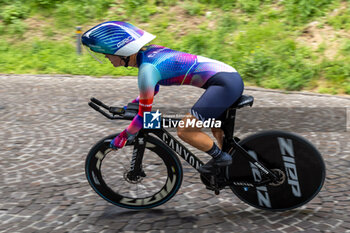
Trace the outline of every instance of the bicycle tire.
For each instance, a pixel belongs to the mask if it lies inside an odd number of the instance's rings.
[[[104,138],[95,144],[88,153],[85,164],[85,170],[87,179],[90,185],[97,194],[107,201],[117,206],[130,209],[143,209],[152,208],[163,204],[172,198],[180,188],[183,177],[183,172],[181,164],[178,158],[172,150],[165,144],[153,136],[147,135],[145,139],[146,146],[142,163],[146,176],[142,179],[148,179],[148,183],[149,187],[146,187],[144,183],[138,183],[137,191],[132,190],[137,183],[134,184],[127,180],[125,171],[122,172],[115,167],[123,162],[121,158],[123,156],[129,165],[132,157],[132,153],[125,153],[125,150],[133,148],[133,144],[128,144],[122,149],[116,151],[109,148],[109,142],[119,134],[115,134]],[[106,158],[114,158],[119,161],[112,163],[108,162]],[[118,177],[122,185],[116,185],[112,183]],[[138,188],[146,189],[141,195]],[[119,154],[115,156],[109,156],[111,152]],[[163,178],[159,177],[158,174],[162,172]],[[151,189],[149,194],[147,189]],[[124,188],[126,190],[119,191]],[[165,182],[162,185],[161,181]],[[127,185],[131,186],[128,189]],[[154,189],[159,188],[159,190]]]
[[[265,210],[282,211],[293,209],[304,205],[315,197],[320,191],[324,183],[326,172],[325,165],[322,157],[318,150],[306,139],[296,134],[283,131],[274,130],[272,131],[263,131],[259,133],[251,135],[239,142],[242,147],[246,149],[251,156],[255,157],[269,169],[279,169],[285,175],[285,179],[282,184],[275,186],[269,184],[264,186],[256,187],[230,186],[231,189],[240,200],[254,207]],[[238,152],[233,154],[233,163],[226,171],[229,179],[236,177],[245,177],[254,181],[260,181],[263,174],[251,163]]]

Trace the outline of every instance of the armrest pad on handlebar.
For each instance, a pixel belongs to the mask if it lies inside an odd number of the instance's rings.
[[[127,110],[133,110],[138,111],[139,109],[139,104],[137,103],[128,103],[127,108]]]
[[[116,107],[110,107],[109,109],[109,113],[110,111],[111,113],[120,115],[124,113],[125,112],[124,108]]]
[[[139,104],[137,103],[128,103],[127,107],[123,116],[125,119],[129,119],[131,120],[137,115],[139,108]]]

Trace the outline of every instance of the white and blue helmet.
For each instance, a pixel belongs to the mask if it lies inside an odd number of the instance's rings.
[[[92,28],[85,32],[82,36],[82,44],[90,48],[94,52],[122,56],[129,56],[136,53],[145,45],[151,41],[155,38],[155,36],[132,25],[128,23],[119,21],[109,21],[100,24]]]

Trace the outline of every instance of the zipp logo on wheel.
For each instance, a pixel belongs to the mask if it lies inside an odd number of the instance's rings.
[[[284,163],[285,168],[288,181],[288,184],[291,186],[293,195],[296,197],[301,197],[301,193],[296,166],[295,164],[293,143],[291,139],[285,139],[281,137],[278,137],[278,141],[280,149]]]
[[[266,207],[271,208],[271,203],[269,194],[266,186],[258,186],[260,187],[256,187],[256,192],[258,200],[259,205],[263,207]],[[259,182],[262,181],[262,177],[260,172],[257,166],[250,162],[250,166],[252,170],[252,172],[254,179],[255,182]],[[258,159],[257,154],[253,151],[248,151],[248,152],[250,156],[257,160]]]

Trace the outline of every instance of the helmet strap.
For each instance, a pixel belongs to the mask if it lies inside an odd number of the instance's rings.
[[[124,62],[125,63],[124,67],[128,67],[129,62],[130,60],[130,56],[126,57],[121,57],[121,58]]]

